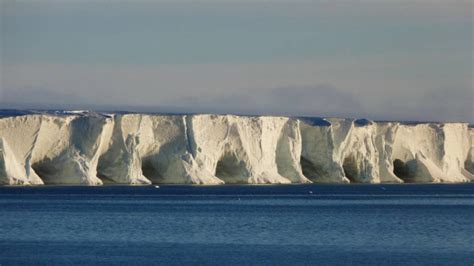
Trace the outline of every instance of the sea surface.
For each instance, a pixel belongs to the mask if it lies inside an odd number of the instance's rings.
[[[474,183],[469,184],[337,185],[255,185],[191,186],[112,186],[92,187],[72,186],[18,187],[0,187],[0,265],[72,265],[81,264],[148,265],[152,264],[171,265],[427,265],[474,265]]]

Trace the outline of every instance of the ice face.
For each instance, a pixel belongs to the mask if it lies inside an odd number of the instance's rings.
[[[0,184],[7,185],[52,184],[68,184],[99,185],[105,183],[134,184],[167,183],[174,184],[273,183],[305,183],[314,182],[347,183],[456,182],[467,182],[473,179],[473,130],[463,123],[433,123],[407,124],[395,122],[375,122],[364,119],[302,119],[283,117],[220,115],[174,115],[118,114],[103,115],[89,112],[68,112],[60,114],[50,113],[28,113],[0,118]]]

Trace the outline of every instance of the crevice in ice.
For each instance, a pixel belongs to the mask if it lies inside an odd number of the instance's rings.
[[[154,183],[158,183],[164,180],[163,174],[156,168],[155,164],[152,159],[151,156],[149,157],[142,158],[142,172],[145,177]]]
[[[395,159],[393,162],[393,172],[397,177],[401,179],[406,183],[414,182],[413,181],[413,179],[412,175],[410,171],[409,163],[405,163],[405,162],[399,159]]]
[[[356,183],[359,181],[357,180],[358,174],[358,169],[356,160],[352,157],[346,157],[343,162],[343,170],[346,177],[352,183]]]
[[[472,160],[468,159],[466,160],[465,160],[464,164],[464,168],[469,172],[472,174],[474,174],[474,164]]]
[[[38,162],[31,165],[32,170],[39,176],[44,183],[45,184],[50,184],[54,183],[54,178],[51,178],[51,176],[54,176],[55,169],[52,167],[50,162],[46,161],[41,161],[43,162]]]
[[[222,180],[226,183],[242,183],[242,177],[248,176],[247,170],[244,162],[238,159],[234,152],[225,152],[223,156],[219,160],[216,166],[215,176],[216,176]]]
[[[104,184],[113,184],[117,182],[112,179],[99,172],[99,170],[97,170],[97,178],[99,178],[103,183]],[[98,167],[97,169],[99,169]]]
[[[304,176],[311,180],[312,181],[317,181],[322,177],[326,175],[325,171],[320,167],[315,164],[308,159],[302,156],[300,158],[301,168]]]
[[[5,161],[1,153],[0,156],[0,184],[4,183],[7,184],[8,184],[7,176],[6,175],[7,171],[6,170],[6,166]],[[1,148],[0,151],[1,152],[2,152]],[[5,176],[2,176],[3,175]]]

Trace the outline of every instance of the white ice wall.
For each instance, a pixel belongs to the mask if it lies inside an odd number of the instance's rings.
[[[299,119],[283,117],[258,117],[227,115],[157,115],[137,114],[109,115],[85,113],[55,115],[47,114],[35,114],[0,118],[0,184],[9,185],[48,184],[70,184],[99,185],[104,183],[141,184],[158,183],[199,184],[248,183],[296,183],[319,182],[342,183],[456,182],[466,182],[473,178],[473,130],[462,123],[437,124],[433,123],[412,124],[346,119]]]
[[[464,182],[469,181],[469,177],[464,174],[464,165],[468,156],[469,146],[469,136],[467,124],[456,123],[440,124],[430,124],[405,125],[403,124],[398,125],[396,136],[394,140],[392,157],[401,161],[405,164],[408,175],[408,179],[413,182]]]

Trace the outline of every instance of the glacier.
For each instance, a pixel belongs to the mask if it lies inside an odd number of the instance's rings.
[[[425,123],[379,122],[362,119],[318,118],[302,118],[267,116],[247,116],[206,114],[172,115],[128,113],[97,113],[85,111],[59,112],[12,112],[0,117],[0,185],[76,184],[80,185],[125,184],[135,185],[158,184],[199,184],[204,185],[241,184],[334,183],[448,183],[469,182],[474,180],[474,130],[466,123]]]

